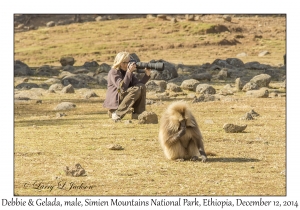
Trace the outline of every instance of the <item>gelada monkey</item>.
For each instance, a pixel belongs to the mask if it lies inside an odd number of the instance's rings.
[[[203,138],[195,118],[192,114],[190,109],[186,103],[182,101],[177,101],[169,105],[166,110],[163,114],[161,118],[159,133],[159,141],[167,159],[174,160],[190,160],[195,161],[199,160],[199,157],[201,154],[202,162],[206,162],[207,156],[204,149]]]

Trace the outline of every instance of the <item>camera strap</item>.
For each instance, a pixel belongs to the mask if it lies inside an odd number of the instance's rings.
[[[120,94],[122,94],[123,90],[122,92],[122,86],[124,82],[123,80],[122,80],[119,85],[118,92]]]

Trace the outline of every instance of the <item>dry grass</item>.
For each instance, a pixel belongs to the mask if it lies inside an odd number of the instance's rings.
[[[138,124],[136,119],[130,125],[123,122],[115,123],[108,119],[106,110],[101,107],[106,90],[96,90],[99,98],[86,100],[81,98],[81,93],[71,94],[63,99],[74,103],[78,106],[73,110],[65,112],[67,116],[57,119],[53,110],[59,100],[58,96],[44,95],[42,104],[38,104],[34,101],[15,103],[15,194],[20,195],[286,195],[286,182],[285,171],[286,167],[285,110],[285,98],[272,98],[262,99],[246,98],[241,96],[236,100],[226,102],[222,101],[190,104],[195,115],[205,139],[206,150],[216,153],[216,156],[210,156],[208,163],[194,162],[174,162],[166,160],[158,143],[157,137],[159,125],[155,124]],[[63,167],[74,165],[79,162],[87,172],[87,177],[69,177],[64,174]],[[223,132],[222,125],[229,122],[248,125],[244,133],[231,134]],[[87,190],[63,190],[57,188],[59,182],[82,184],[95,187]],[[171,101],[164,102],[146,106],[147,110],[156,112],[160,118],[163,111]],[[32,186],[24,188],[24,183],[32,183],[36,181],[48,185],[56,186],[51,192],[47,189],[36,190]],[[252,108],[261,115],[252,121],[243,121],[239,119]],[[107,149],[108,144],[121,144],[125,150],[116,151]]]
[[[216,153],[216,156],[209,156],[208,163],[194,162],[175,162],[166,160],[157,140],[159,124],[138,124],[136,120],[128,124],[123,122],[115,123],[108,119],[106,111],[102,106],[106,89],[94,88],[99,98],[83,99],[84,90],[76,89],[75,94],[43,93],[41,97],[42,105],[33,100],[14,103],[14,194],[20,195],[165,195],[286,195],[286,97],[260,99],[248,98],[241,92],[229,97],[235,100],[199,103],[190,105],[203,134],[206,150]],[[30,66],[51,65],[59,65],[60,56],[70,55],[75,57],[76,65],[81,65],[86,61],[94,60],[110,64],[117,51],[126,50],[137,53],[142,60],[161,59],[176,63],[192,64],[201,64],[219,59],[234,57],[245,50],[250,56],[241,59],[245,62],[256,61],[266,64],[276,65],[283,62],[282,57],[285,51],[285,18],[262,19],[253,17],[234,20],[245,27],[243,44],[235,46],[200,45],[197,49],[192,45],[208,41],[213,42],[233,37],[238,33],[228,34],[224,33],[216,35],[202,34],[201,29],[220,23],[219,19],[207,16],[201,27],[195,22],[180,22],[174,25],[168,22],[154,22],[146,19],[122,20],[76,24],[51,28],[41,28],[35,31],[15,33],[15,59],[19,59]],[[184,96],[147,105],[147,111],[153,111],[160,117],[162,113],[171,102],[177,100],[192,100]],[[64,174],[63,167],[73,166],[79,162],[88,174],[84,177],[71,177]],[[64,100],[76,103],[76,108],[65,112],[68,116],[56,118],[55,106]],[[233,134],[223,132],[223,123],[247,124],[246,132]],[[253,109],[261,115],[254,120],[248,121],[239,120],[243,115]],[[125,149],[119,151],[107,149],[108,144],[121,144]],[[74,189],[68,190],[71,183],[86,186],[90,189]],[[263,33],[263,39],[253,41],[253,35],[260,29]],[[265,57],[256,57],[261,50],[270,50],[272,54]],[[172,43],[181,43],[185,47],[172,48]],[[48,79],[31,77],[30,80],[35,82]],[[225,84],[212,84],[215,88],[219,88]],[[266,27],[253,27],[263,23]],[[157,100],[154,96],[148,95],[149,99]],[[274,37],[274,31],[278,32]]]
[[[143,18],[81,23],[53,27],[53,28],[42,27],[38,30],[29,31],[15,34],[15,58],[20,60],[31,66],[35,67],[43,65],[60,65],[59,60],[63,56],[73,56],[76,61],[75,65],[79,66],[83,65],[86,61],[92,61],[103,62],[111,64],[117,52],[126,50],[127,51],[137,53],[141,60],[147,62],[153,59],[163,59],[170,62],[177,63],[182,63],[192,65],[200,65],[207,62],[212,63],[216,58],[223,59],[233,57],[242,52],[246,52],[249,56],[239,58],[245,62],[255,61],[276,66],[283,62],[283,56],[286,50],[286,36],[285,31],[286,25],[284,17],[270,17],[258,18],[253,15],[252,17],[243,17],[235,18],[232,23],[225,23],[219,15],[204,16],[202,21],[188,22],[184,21],[173,24],[169,21],[159,21]],[[226,32],[217,34],[207,34],[203,31],[219,24],[224,25],[232,31],[231,33]],[[216,44],[224,39],[230,40],[235,39],[236,35],[241,35],[245,38],[237,39],[241,44],[220,46]],[[259,52],[266,50],[272,53],[265,57],[258,57]],[[235,28],[242,28],[243,32],[234,32]],[[254,39],[255,35],[259,35],[263,37]]]

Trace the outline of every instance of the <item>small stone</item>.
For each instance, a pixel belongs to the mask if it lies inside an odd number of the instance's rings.
[[[64,167],[64,170],[67,176],[79,177],[80,176],[86,176],[85,171],[79,163],[78,163],[74,166],[76,167],[71,168],[67,166]]]
[[[260,116],[259,115],[259,114],[253,110],[252,109],[249,113],[254,117]]]
[[[121,145],[117,144],[111,144],[113,145],[108,145],[108,149],[113,150],[123,150],[124,149]]]
[[[252,113],[246,113],[244,117],[240,118],[243,120],[253,120],[254,119],[252,115],[250,114]]]

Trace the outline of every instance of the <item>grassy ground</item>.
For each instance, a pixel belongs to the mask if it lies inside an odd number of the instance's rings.
[[[286,19],[283,17],[256,17],[255,15],[248,17],[239,17],[233,18],[232,22],[224,22],[222,16],[214,15],[206,15],[199,21],[181,21],[174,24],[170,21],[160,21],[144,18],[115,20],[98,22],[76,23],[68,25],[57,26],[50,28],[42,26],[37,30],[28,31],[15,34],[15,60],[19,59],[30,66],[51,65],[60,65],[59,60],[62,56],[73,56],[76,61],[75,65],[79,66],[83,65],[86,61],[92,61],[103,62],[111,64],[116,54],[120,51],[125,51],[134,52],[140,57],[141,61],[148,62],[153,59],[163,59],[170,62],[177,63],[182,63],[190,65],[200,65],[207,62],[212,63],[216,58],[223,59],[234,57],[240,53],[245,52],[248,56],[239,58],[245,62],[255,61],[276,66],[283,63],[283,58],[286,48]],[[205,33],[206,30],[216,25],[224,25],[232,32],[214,33]],[[218,45],[218,43],[225,39],[231,41],[236,39],[239,43],[235,45]],[[271,53],[268,56],[258,57],[259,52],[267,50]]]
[[[83,98],[84,89],[76,89],[74,94],[44,93],[39,98],[43,103],[38,103],[34,100],[14,102],[14,195],[211,195],[286,195],[286,97],[257,99],[247,97],[241,91],[233,96],[228,96],[228,100],[192,104],[190,98],[183,96],[160,101],[152,95],[147,96],[157,102],[152,105],[147,105],[147,111],[153,111],[160,117],[162,113],[171,102],[177,100],[185,100],[189,102],[203,134],[206,150],[217,154],[209,157],[207,163],[195,162],[176,162],[166,160],[158,142],[158,132],[159,124],[138,124],[136,119],[129,123],[123,121],[116,124],[108,118],[106,110],[102,106],[105,96],[106,89],[94,87],[94,90],[99,97],[88,99]],[[153,59],[163,59],[174,63],[199,64],[225,58],[234,57],[245,50],[250,56],[241,59],[245,62],[250,61],[258,61],[265,64],[276,65],[283,63],[282,55],[285,51],[285,19],[276,17],[263,19],[254,17],[235,19],[231,26],[243,26],[245,39],[242,44],[233,46],[219,46],[215,43],[225,38],[230,39],[241,33],[202,34],[202,29],[221,22],[221,18],[207,16],[201,27],[195,22],[180,22],[173,26],[170,22],[157,22],[146,19],[120,20],[75,24],[45,28],[15,34],[15,59],[19,59],[30,66],[51,65],[59,65],[60,56],[70,55],[74,57],[78,66],[87,61],[105,62],[111,64],[113,58],[118,51],[126,50],[137,53],[143,62]],[[74,177],[66,176],[63,170],[65,166],[74,166],[78,162],[86,171],[86,177]],[[76,103],[76,108],[63,112],[68,116],[57,118],[54,106],[63,101]],[[222,127],[225,123],[248,124],[244,133],[225,133]],[[261,115],[250,122],[239,119],[252,109]],[[125,150],[110,150],[106,147],[111,144],[121,144]],[[272,53],[265,57],[256,57],[261,50],[268,50]],[[259,30],[264,34],[262,39],[252,39]],[[40,81],[48,79],[31,77],[29,81]],[[220,84],[211,83],[215,88],[220,89]],[[205,45],[200,44],[209,41],[214,44]],[[253,27],[260,24],[265,27]],[[192,46],[199,43],[199,47]]]
[[[114,123],[107,117],[106,110],[102,108],[105,90],[96,90],[100,97],[96,99],[82,99],[79,93],[64,97],[64,101],[70,101],[75,103],[77,107],[73,110],[65,112],[67,116],[58,119],[53,109],[60,100],[58,95],[52,96],[46,95],[42,97],[43,103],[38,105],[33,101],[15,104],[15,193],[19,195],[285,195],[286,191],[285,120],[285,97],[277,98],[256,99],[241,97],[236,100],[190,104],[203,134],[206,150],[216,153],[216,156],[210,156],[207,163],[195,162],[174,162],[166,160],[158,143],[157,137],[159,125],[155,124],[138,124],[136,119],[128,124],[124,122]],[[63,170],[64,166],[73,166],[79,162],[87,173],[87,177],[66,177]],[[224,132],[222,128],[224,123],[248,124],[245,132],[233,134]],[[164,101],[160,104],[147,105],[147,110],[156,112],[159,117],[171,101]],[[261,115],[252,121],[239,120],[243,115],[253,109]],[[72,182],[78,185],[94,186],[91,189],[82,190],[76,189],[66,190]],[[111,144],[121,144],[125,149],[118,151],[106,148]],[[45,189],[36,190],[38,182],[46,186],[55,186],[53,190]],[[65,188],[59,189],[58,184],[66,182]],[[24,187],[25,182],[28,186]]]

